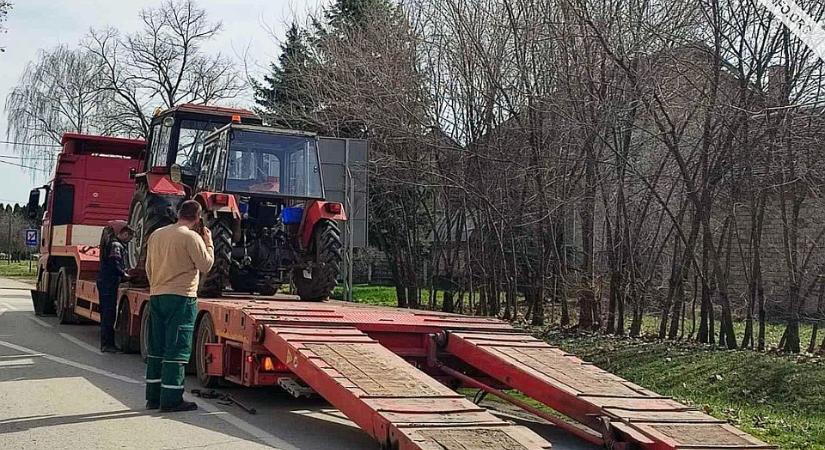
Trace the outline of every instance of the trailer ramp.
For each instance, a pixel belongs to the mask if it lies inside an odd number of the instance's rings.
[[[267,325],[263,345],[317,392],[377,440],[389,448],[431,450],[528,450],[551,449],[550,444],[528,429],[502,420],[476,405],[411,365],[354,327],[308,327]]]
[[[768,445],[722,421],[641,387],[583,361],[528,334],[487,332],[449,332],[447,336],[446,351],[478,370],[506,385],[605,435],[608,442],[615,438],[631,442],[645,449],[770,449],[777,447]]]

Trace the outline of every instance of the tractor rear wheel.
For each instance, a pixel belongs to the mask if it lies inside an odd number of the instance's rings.
[[[226,215],[221,215],[216,218],[212,218],[204,221],[211,231],[214,248],[214,262],[210,272],[201,278],[199,292],[199,297],[220,297],[229,280],[232,255],[232,228],[231,217]]]
[[[328,298],[337,284],[337,279],[341,272],[343,245],[341,239],[341,233],[334,221],[324,220],[317,224],[315,230],[309,254],[314,256],[313,264],[311,270],[311,278],[305,278],[304,269],[298,268],[293,270],[293,281],[300,299],[306,301],[318,301]]]
[[[145,267],[146,253],[146,247],[149,235],[157,229],[175,222],[176,218],[176,205],[183,197],[159,195],[148,192],[145,186],[136,189],[130,208],[128,223],[134,231],[134,236],[127,246],[127,254],[126,263],[129,269],[136,269],[141,270]],[[137,281],[147,282],[139,277]]]
[[[55,296],[55,308],[60,324],[76,324],[80,321],[78,316],[74,313],[75,299],[75,288],[74,275],[67,267],[61,267],[58,272],[57,277],[57,282]]]

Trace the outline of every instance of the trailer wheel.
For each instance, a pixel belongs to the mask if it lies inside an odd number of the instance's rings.
[[[115,329],[115,341],[118,347],[125,353],[135,353],[140,350],[140,336],[130,336],[129,332],[131,319],[130,303],[127,297],[123,297],[118,304],[118,308]]]
[[[61,324],[74,324],[79,323],[79,317],[74,313],[75,301],[75,289],[74,274],[66,267],[61,267],[58,272],[57,277],[57,282],[55,296],[55,310]]]
[[[140,336],[139,337],[140,353],[142,358],[144,362],[147,360],[148,356],[149,341],[150,313],[149,304],[147,303],[144,307],[141,316]]]
[[[219,385],[223,377],[208,375],[206,365],[207,361],[206,344],[219,342],[214,330],[214,325],[212,320],[210,314],[206,313],[202,318],[199,326],[197,330],[197,337],[194,352],[194,356],[196,363],[196,375],[201,385],[206,388],[212,388]]]
[[[329,220],[322,220],[316,227],[313,238],[313,242],[310,252],[314,254],[314,262],[311,272],[311,279],[305,278],[303,269],[293,269],[293,281],[300,299],[306,301],[319,301],[329,297],[337,283],[337,279],[341,272],[342,254],[343,246],[340,235],[340,231],[335,223]]]
[[[230,269],[232,261],[232,225],[230,222],[230,217],[225,215],[221,215],[216,218],[206,221],[206,223],[212,233],[212,237],[214,248],[214,263],[209,273],[202,277],[199,289],[199,297],[220,297],[224,290],[229,280]]]

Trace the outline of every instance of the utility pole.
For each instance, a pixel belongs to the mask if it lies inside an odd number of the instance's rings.
[[[8,233],[7,237],[8,239],[7,250],[8,264],[11,264],[12,246],[12,241],[11,237],[12,233],[12,227],[13,211],[12,213],[8,215]]]

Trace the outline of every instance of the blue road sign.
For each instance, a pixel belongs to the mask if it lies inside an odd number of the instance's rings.
[[[27,246],[32,247],[37,247],[39,244],[39,230],[35,229],[27,229],[25,232],[25,242]]]

